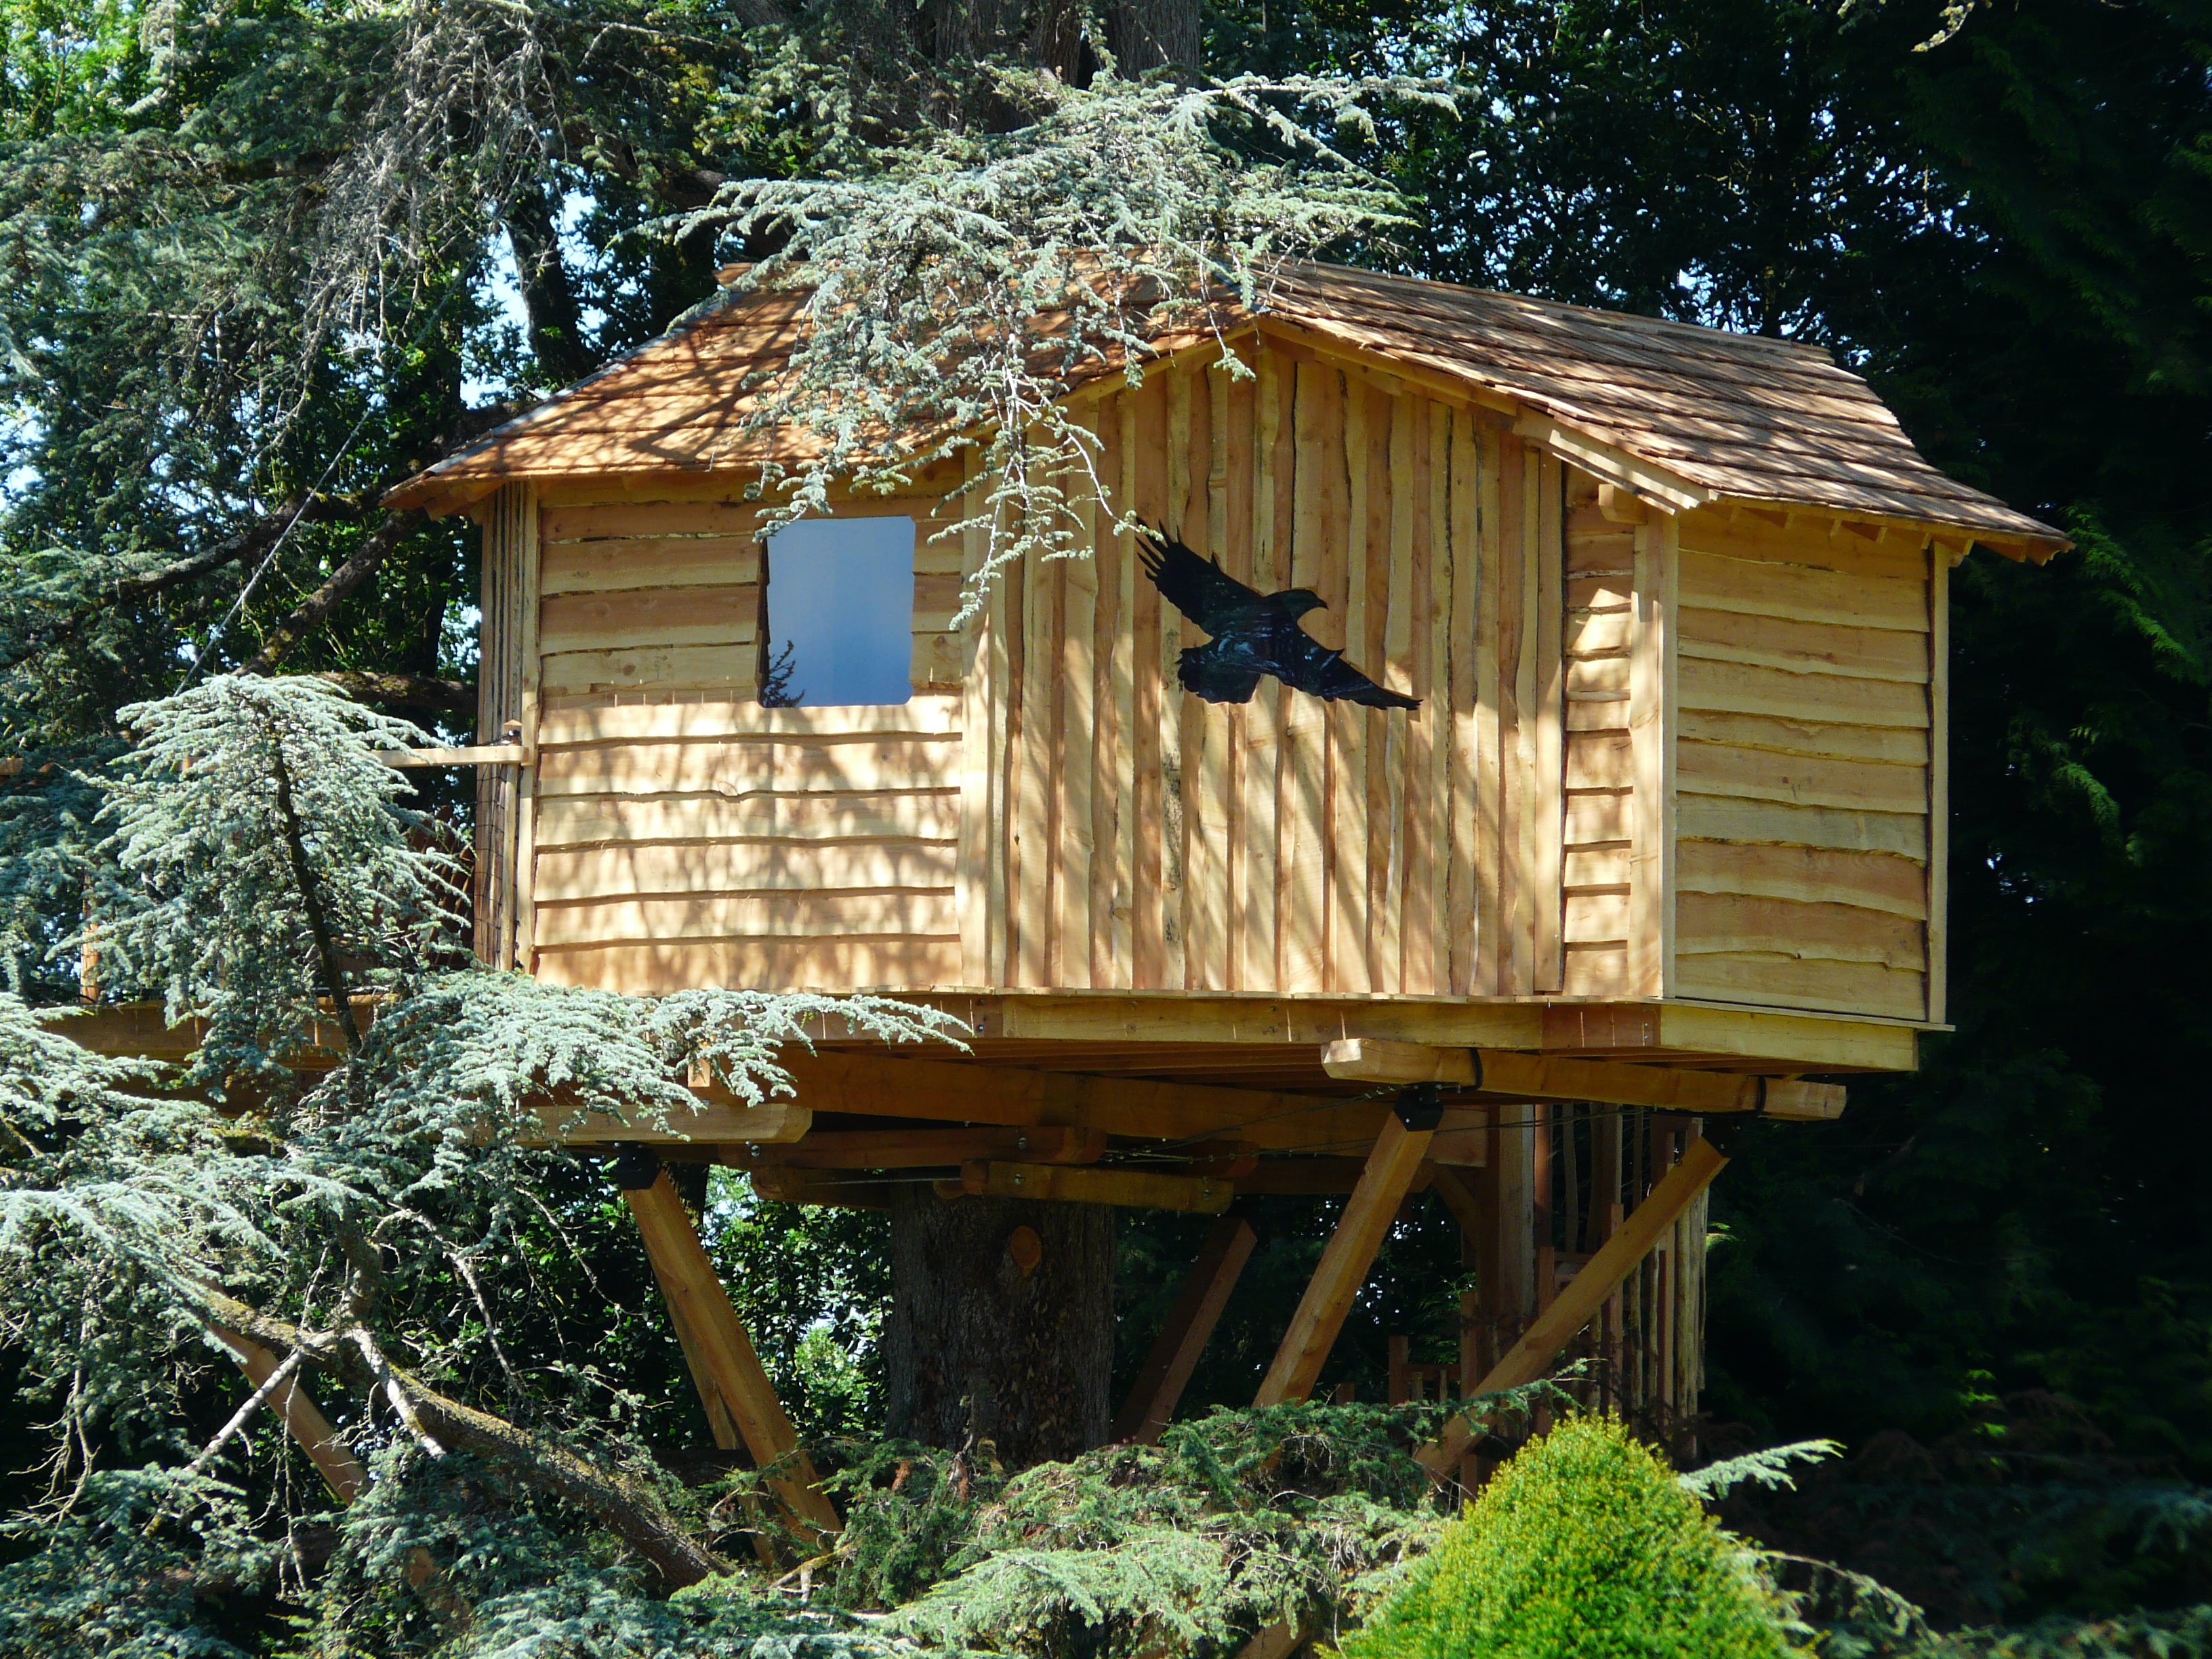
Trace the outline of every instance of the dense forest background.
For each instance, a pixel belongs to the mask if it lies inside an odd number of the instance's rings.
[[[1721,1439],[1838,1437],[1861,1455],[1793,1519],[1847,1555],[1899,1511],[1891,1490],[2212,1479],[2212,9],[2185,0],[1497,1],[1442,7],[1217,3],[1196,48],[1211,74],[1449,75],[1468,88],[1456,114],[1406,112],[1345,142],[1406,196],[1413,222],[1337,257],[1439,278],[1820,342],[1869,379],[1937,465],[2069,531],[2077,550],[2039,569],[1975,554],[1954,586],[1952,1034],[1929,1040],[1918,1075],[1855,1087],[1844,1120],[1756,1134],[1716,1189],[1710,1410]],[[77,992],[45,950],[76,901],[76,872],[40,851],[88,799],[70,775],[121,746],[113,711],[207,666],[315,672],[461,735],[473,704],[473,533],[378,514],[376,494],[446,447],[634,345],[710,293],[730,238],[665,228],[743,170],[772,178],[851,161],[874,143],[887,30],[950,62],[955,21],[992,46],[992,8],[440,7],[164,6],[0,0],[0,749],[21,757],[0,805],[10,982],[37,1000]],[[813,1432],[865,1434],[872,1413],[872,1316],[887,1276],[874,1218],[756,1206],[738,1182],[716,1189],[716,1240],[757,1335]],[[692,1437],[687,1386],[621,1204],[582,1179],[557,1201],[599,1267],[546,1304],[544,1343],[621,1368],[672,1442]],[[2201,1565],[2169,1549],[2149,1576],[2020,1565],[1946,1540],[1944,1593],[1963,1616],[2066,1602],[2207,1596]],[[1327,1218],[1286,1204],[1190,1399],[1243,1400]],[[1375,1398],[1386,1332],[1437,1328],[1457,1248],[1435,1217],[1401,1230],[1336,1364]],[[1133,1364],[1194,1242],[1166,1219],[1125,1228],[1123,1363]]]

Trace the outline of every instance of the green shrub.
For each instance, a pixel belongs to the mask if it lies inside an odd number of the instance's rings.
[[[1346,1659],[1778,1659],[1790,1652],[1772,1596],[1759,1578],[1751,1553],[1714,1521],[1662,1461],[1610,1419],[1584,1418],[1571,1420],[1522,1450],[1444,1534],[1435,1551],[1411,1571],[1407,1584],[1343,1650]]]

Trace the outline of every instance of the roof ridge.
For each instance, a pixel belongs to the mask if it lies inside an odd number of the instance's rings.
[[[1449,291],[1505,305],[1589,319],[1609,326],[1652,330],[1686,334],[1705,341],[1722,339],[1756,349],[1806,356],[1839,368],[1832,351],[1824,346],[1804,341],[1759,334],[1629,311],[1575,304],[1504,290],[1489,289],[1432,277],[1379,271],[1322,261],[1297,261],[1291,268],[1336,273],[1395,288]]]

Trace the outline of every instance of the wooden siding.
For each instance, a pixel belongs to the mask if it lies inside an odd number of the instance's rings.
[[[962,574],[962,549],[931,540],[944,510],[935,499],[876,499],[843,510],[918,521],[911,702],[882,708],[763,708],[757,704],[763,560],[757,507],[738,500],[593,501],[553,499],[542,511],[540,641],[548,699],[535,743],[536,848],[530,883],[537,971],[548,980],[647,993],[704,984],[776,987],[928,986],[957,981],[960,959],[956,893],[960,820],[963,641],[951,629]]]
[[[969,982],[1034,987],[1413,994],[1513,994],[1559,989],[1562,971],[1563,596],[1560,468],[1480,413],[1294,348],[1262,342],[1243,379],[1206,364],[1161,370],[1093,404],[1107,520],[1122,507],[1263,592],[1310,586],[1325,601],[1305,626],[1378,682],[1422,699],[1414,713],[1325,703],[1267,680],[1247,705],[1212,705],[1181,690],[1177,655],[1206,638],[1139,574],[1133,538],[1105,535],[1093,560],[1030,565],[995,594],[980,672],[1005,690],[986,740],[989,832],[971,854],[981,878],[962,890]]]
[[[1677,714],[1674,758],[1676,823],[1674,989],[1680,994],[1780,1007],[1847,1011],[1917,1019],[1941,1018],[1931,982],[1929,919],[1940,909],[1936,725],[1942,701],[1933,680],[1944,556],[1920,534],[1869,538],[1844,529],[1794,527],[1775,517],[1705,510],[1685,515],[1680,524]]]
[[[483,645],[478,679],[479,705],[476,742],[485,744],[509,742],[506,726],[526,721],[526,702],[534,703],[532,601],[537,556],[535,494],[529,485],[509,485],[483,504],[480,599]],[[475,850],[475,950],[480,959],[496,968],[516,962],[520,892],[514,878],[524,845],[524,799],[528,782],[522,768],[503,765],[479,768],[477,778],[477,842]]]
[[[522,710],[532,766],[485,780],[484,846],[507,848],[528,878],[504,888],[489,857],[480,925],[549,979],[644,992],[701,984],[1607,999],[1675,997],[1912,1019],[1940,1018],[1928,922],[1939,911],[1942,550],[1923,532],[1875,536],[1741,510],[1651,511],[1518,437],[1497,414],[1267,335],[1244,346],[1247,375],[1186,360],[1080,401],[1106,498],[1078,504],[1095,555],[1012,569],[964,631],[950,626],[986,538],[934,541],[937,529],[984,507],[983,491],[841,506],[918,520],[912,702],[893,708],[769,710],[757,705],[763,559],[739,487],[653,500],[580,479],[531,497],[511,487],[488,507],[486,615],[501,617],[487,687],[538,671],[544,684],[487,693],[486,729]],[[1181,690],[1177,656],[1205,638],[1142,574],[1122,508],[1263,592],[1310,586],[1325,602],[1304,626],[1376,681],[1422,700],[1416,712],[1325,703],[1268,679],[1249,704],[1213,706]]]

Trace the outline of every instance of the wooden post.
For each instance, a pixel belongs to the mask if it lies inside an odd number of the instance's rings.
[[[1433,1134],[1432,1127],[1413,1131],[1396,1115],[1387,1121],[1255,1397],[1255,1407],[1270,1406],[1310,1395],[1356,1295],[1419,1168]]]
[[[1215,1222],[1179,1297],[1169,1315],[1115,1424],[1113,1438],[1138,1444],[1153,1444],[1175,1413],[1176,1406],[1257,1241],[1250,1224],[1239,1217],[1223,1216]]]
[[[1488,1163],[1480,1174],[1486,1231],[1479,1246],[1482,1316],[1493,1340],[1492,1356],[1504,1352],[1522,1333],[1536,1313],[1535,1233],[1532,1220],[1535,1202],[1534,1109],[1526,1103],[1492,1107]]]
[[[1528,1329],[1479,1384],[1477,1394],[1489,1394],[1532,1382],[1543,1374],[1566,1345],[1644,1259],[1663,1232],[1671,1227],[1729,1160],[1710,1140],[1699,1139],[1582,1269],[1554,1303]],[[1458,1458],[1473,1437],[1467,1418],[1455,1419],[1440,1440],[1423,1449],[1419,1458],[1431,1471],[1441,1472]]]
[[[803,1451],[666,1170],[658,1169],[650,1185],[624,1191],[680,1334],[687,1324],[697,1343],[702,1365],[757,1465],[764,1468],[789,1459],[789,1472],[770,1483],[793,1516],[806,1528],[835,1533],[842,1524]]]
[[[294,1376],[273,1389],[267,1403],[276,1410],[289,1432],[312,1462],[340,1504],[349,1505],[369,1483],[364,1467],[337,1438],[336,1430]],[[241,1334],[216,1324],[207,1328],[234,1358],[256,1390],[264,1387],[278,1368],[279,1361],[270,1351]]]

